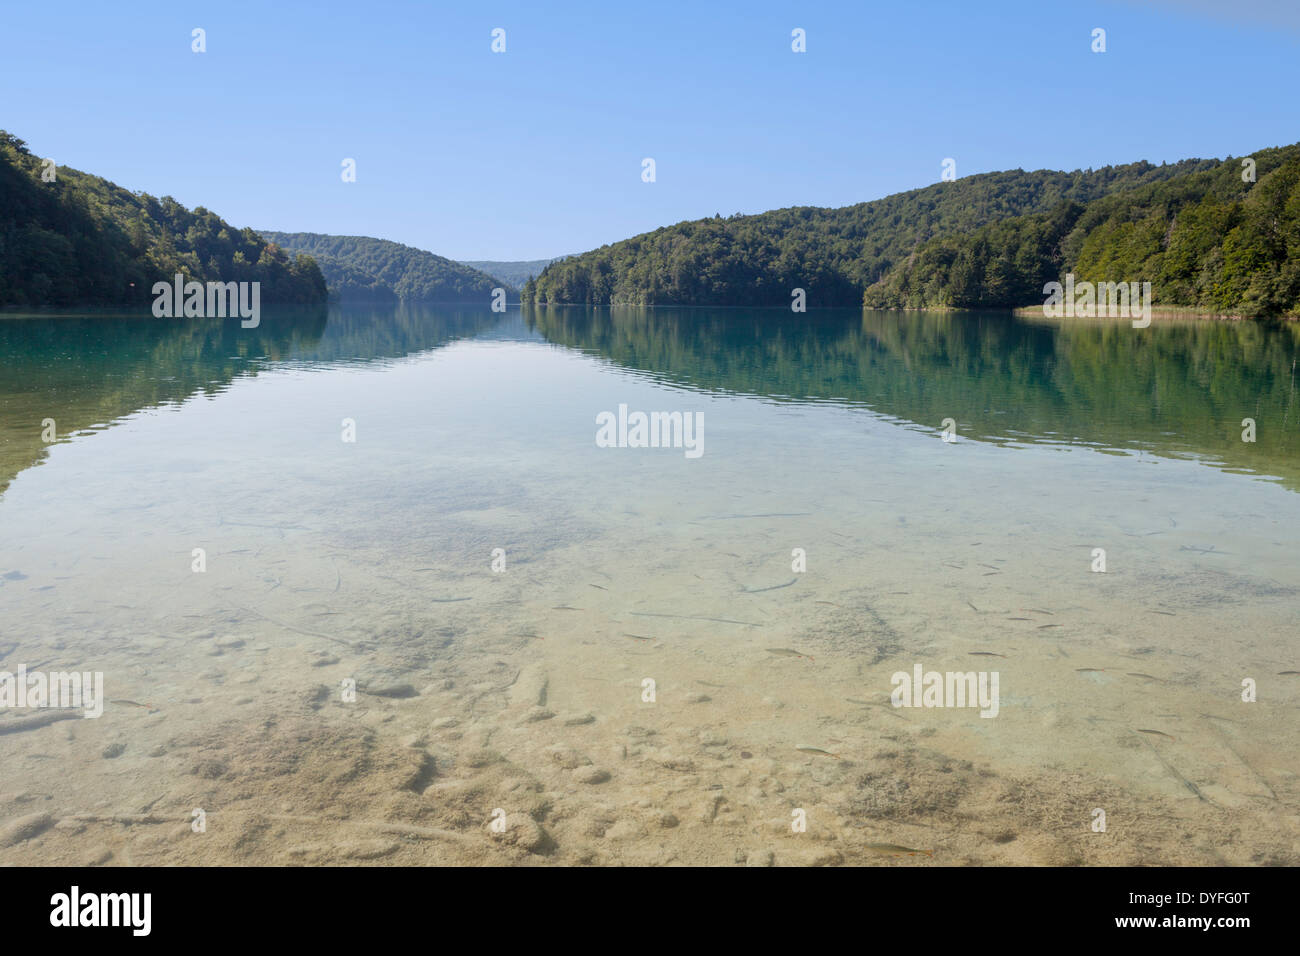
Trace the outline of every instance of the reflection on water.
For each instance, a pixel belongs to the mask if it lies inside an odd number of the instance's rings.
[[[956,863],[1297,863],[1300,578],[1295,327],[1247,324],[1047,325],[1000,315],[935,316],[735,310],[331,310],[265,316],[261,326],[103,316],[0,320],[0,668],[102,670],[109,702],[101,719],[40,722],[38,711],[0,708],[0,861],[39,863],[633,863],[950,865]],[[595,447],[596,415],[619,407],[703,414],[706,453]],[[999,672],[998,712],[888,707],[893,674],[923,670]],[[938,439],[944,418],[957,421],[957,442]],[[1257,442],[1241,442],[1242,418],[1256,420]],[[207,832],[190,828],[193,808],[206,810]],[[58,442],[42,441],[43,420],[56,420]],[[889,845],[935,852],[898,856]]]
[[[1228,467],[1282,477],[1291,488],[1300,488],[1300,400],[1296,393],[1300,323],[1164,322],[1140,331],[1123,322],[1064,325],[1027,321],[1002,313],[931,314],[824,310],[796,318],[779,310],[615,309],[551,307],[529,311],[528,320],[552,342],[602,355],[619,364],[691,387],[728,390],[775,400],[859,404],[904,422],[938,430],[944,418],[955,417],[960,435],[988,441],[1080,443],[1108,449],[1143,449],[1157,454],[1205,456]],[[1256,420],[1256,442],[1242,442],[1242,418]]]
[[[501,316],[481,311],[411,309],[405,306],[376,311],[360,307],[327,311],[324,306],[270,309],[256,329],[244,329],[237,323],[192,319],[168,319],[108,313],[84,317],[0,319],[0,493],[19,470],[39,462],[45,451],[42,420],[53,417],[59,437],[105,426],[138,410],[184,401],[197,393],[216,394],[238,377],[252,375],[278,361],[322,365],[400,358],[489,330],[500,323]]]

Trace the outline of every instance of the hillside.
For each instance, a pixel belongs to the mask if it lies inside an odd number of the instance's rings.
[[[398,243],[369,237],[263,231],[264,235],[284,248],[316,257],[320,263],[332,296],[345,301],[393,301],[397,299],[413,302],[490,304],[493,288],[502,287],[502,280],[432,253]]]
[[[1066,203],[1048,213],[1018,217],[984,227],[971,235],[932,240],[864,293],[864,305],[877,308],[1012,307],[1043,303],[1043,285],[1072,272],[1078,281],[1150,281],[1155,305],[1191,307],[1211,312],[1255,316],[1300,314],[1300,149],[1299,145],[1255,152],[1256,182],[1243,182],[1241,160],[1226,160],[1213,168],[1109,195],[1085,205]]]
[[[521,289],[529,279],[540,275],[545,268],[552,263],[568,257],[562,256],[556,258],[519,261],[460,261],[463,265],[482,272],[499,280],[513,289]]]
[[[178,272],[195,281],[260,281],[262,303],[315,303],[325,301],[325,281],[310,257],[291,258],[250,229],[238,229],[202,207],[189,210],[171,198],[131,192],[102,178],[67,167],[58,167],[54,181],[42,182],[42,160],[30,152],[23,141],[0,130],[0,307],[38,308],[82,305],[147,307],[153,302],[152,287],[157,280],[170,282]]]
[[[1010,171],[975,175],[843,208],[795,207],[754,215],[683,222],[553,263],[524,291],[523,300],[543,303],[739,305],[789,305],[793,288],[805,288],[809,306],[861,305],[863,291],[929,239],[970,233],[990,223],[1032,213],[1044,213],[1066,202],[1085,204],[1111,193],[1218,166],[1214,160],[1189,160],[1159,167],[1145,162],[1086,171]]]

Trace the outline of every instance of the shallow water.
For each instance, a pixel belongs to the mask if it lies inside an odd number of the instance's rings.
[[[266,317],[261,326],[101,317],[0,320],[0,669],[103,671],[108,703],[102,718],[7,728],[32,710],[0,712],[0,861],[19,863],[628,863],[948,865],[966,863],[1294,864],[1300,860],[1297,716],[1300,666],[1300,400],[1294,392],[1300,329],[1235,323],[1049,325],[996,314],[949,316],[725,310],[374,311],[338,309]],[[703,449],[596,447],[597,414],[631,410],[703,413]],[[997,671],[999,709],[889,707],[892,674]],[[873,843],[922,848],[933,856],[885,856]],[[56,420],[57,442],[41,440],[45,418]],[[1255,419],[1255,442],[1242,442],[1243,418]]]

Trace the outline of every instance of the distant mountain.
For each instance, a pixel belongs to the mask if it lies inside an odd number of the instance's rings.
[[[505,283],[513,289],[521,289],[528,279],[538,276],[547,266],[569,256],[561,256],[556,258],[521,261],[461,261],[461,264],[485,273]]]
[[[0,307],[147,306],[153,302],[152,285],[158,281],[172,282],[176,272],[193,281],[259,281],[261,303],[316,303],[325,301],[325,282],[315,262],[305,255],[291,259],[251,229],[238,229],[202,207],[189,210],[171,198],[131,192],[104,179],[63,166],[50,168],[18,138],[0,130]]]
[[[263,231],[264,236],[286,249],[311,255],[319,261],[332,297],[347,301],[377,302],[403,300],[413,302],[490,304],[494,288],[505,287],[508,294],[514,292],[513,286],[478,270],[423,250],[390,241],[366,237]]]
[[[932,239],[967,234],[991,223],[1028,214],[1045,213],[1065,202],[1084,204],[1116,192],[1220,166],[1215,160],[1188,160],[1160,167],[1144,162],[1095,170],[1067,172],[1018,170],[975,175],[843,208],[793,207],[754,215],[696,220],[669,226],[551,264],[523,294],[523,300],[544,303],[728,305],[789,305],[794,288],[804,288],[809,306],[861,305],[864,290],[903,262],[922,244]]]

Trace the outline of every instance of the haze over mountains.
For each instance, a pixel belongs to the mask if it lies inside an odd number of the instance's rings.
[[[461,264],[485,273],[499,280],[513,289],[519,289],[530,279],[540,275],[547,266],[568,256],[561,256],[556,258],[519,261],[461,261]]]

